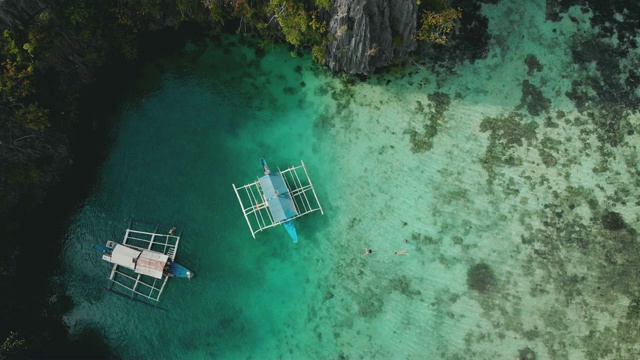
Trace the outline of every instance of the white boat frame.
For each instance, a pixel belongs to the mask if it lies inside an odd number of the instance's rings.
[[[278,172],[282,175],[286,186],[293,201],[297,214],[293,217],[276,223],[267,207],[267,203],[261,186],[259,180],[243,186],[237,187],[232,184],[243,212],[245,218],[254,239],[255,234],[269,228],[274,227],[288,221],[319,210],[323,215],[324,213],[306,168],[305,164],[301,160],[301,165],[282,170],[278,168]],[[306,195],[310,191],[313,195],[310,202],[310,196]],[[303,178],[300,177],[303,170]],[[302,169],[299,174],[299,169]]]
[[[132,270],[114,263],[109,277],[110,285],[107,290],[112,291],[113,285],[117,285],[119,289],[125,289],[130,293],[130,297],[134,299],[139,296],[146,300],[158,302],[167,282],[169,277],[163,275],[161,280],[145,275],[136,273]],[[167,255],[173,261],[177,252],[178,247],[180,240],[180,234],[176,235],[163,234],[157,233],[159,226],[156,226],[156,230],[152,232],[141,231],[128,228],[125,233],[122,245],[139,250],[149,250]],[[114,247],[116,243],[112,241],[107,242],[107,247]],[[107,255],[103,255],[103,260],[109,261]]]

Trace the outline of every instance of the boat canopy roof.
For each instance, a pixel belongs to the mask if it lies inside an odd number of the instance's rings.
[[[150,276],[162,280],[164,267],[167,263],[169,256],[158,252],[146,250],[138,250],[123,245],[117,244],[113,250],[110,261],[116,264],[133,270],[137,273]]]
[[[111,262],[118,265],[123,266],[130,269],[135,270],[136,265],[136,261],[141,252],[137,250],[118,244],[116,244],[112,252],[111,257]]]
[[[164,267],[165,266],[169,258],[168,256],[160,253],[144,250],[140,255],[137,261],[136,272],[145,275],[151,276],[158,279],[162,279]]]
[[[278,172],[279,173],[271,173],[259,178],[259,181],[269,209],[273,217],[273,222],[280,222],[294,217],[298,214],[293,201],[285,184],[282,174]]]

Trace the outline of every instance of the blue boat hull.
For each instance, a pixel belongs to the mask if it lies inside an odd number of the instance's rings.
[[[179,278],[186,278],[190,279],[192,278],[194,274],[189,270],[183,266],[175,262],[172,262],[171,265],[170,272],[174,277]]]
[[[263,158],[261,158],[260,161],[263,168],[264,173],[265,175],[270,173],[270,169],[269,169],[265,159]]]
[[[293,220],[289,220],[283,223],[283,224],[289,235],[292,239],[294,243],[298,243],[298,236]]]
[[[111,254],[113,250],[113,248],[108,247],[104,245],[94,245],[93,248],[98,251],[102,252],[104,254]]]
[[[294,243],[298,243],[298,237],[296,229],[293,220],[288,220],[282,223],[284,226],[287,232],[292,239]],[[264,171],[264,174],[267,175],[270,173],[270,169],[268,167],[266,160],[263,158],[261,158],[260,161]]]

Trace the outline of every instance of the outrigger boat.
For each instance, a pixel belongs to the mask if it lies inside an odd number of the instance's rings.
[[[168,277],[185,278],[191,279],[193,275],[190,271],[183,266],[175,262],[167,255],[153,251],[130,247],[116,243],[112,241],[108,241],[105,245],[94,245],[94,249],[102,252],[104,260],[108,262],[126,267],[132,270],[136,273],[150,276],[161,280],[164,276]]]
[[[308,175],[305,164],[301,160],[301,165],[273,172],[269,168],[266,161],[263,157],[260,161],[264,175],[254,182],[240,187],[233,186],[241,206],[244,215],[253,237],[259,231],[282,224],[294,243],[298,243],[298,234],[293,221],[294,219],[318,210],[324,214],[311,180]]]
[[[153,231],[144,231],[131,229],[132,222],[126,232],[122,244],[110,240],[104,245],[94,245],[94,249],[101,252],[103,260],[113,264],[109,278],[110,285],[106,290],[123,295],[120,291],[113,290],[113,284],[117,285],[117,289],[121,290],[125,289],[131,299],[140,300],[149,300],[158,301],[169,278],[184,278],[191,279],[194,273],[178,263],[174,261],[180,239],[180,234],[175,234],[175,227],[164,233],[158,233],[160,227],[158,224]]]

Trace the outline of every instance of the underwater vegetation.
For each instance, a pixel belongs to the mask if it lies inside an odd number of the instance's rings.
[[[501,117],[487,117],[483,119],[480,125],[480,132],[489,132],[489,143],[481,162],[488,174],[487,183],[492,185],[497,175],[497,168],[503,166],[522,166],[523,160],[513,152],[514,148],[521,147],[525,145],[531,145],[537,136],[538,123],[532,120],[526,120],[523,115],[516,111],[512,112]]]
[[[363,317],[375,317],[381,313],[384,305],[384,301],[379,292],[371,288],[367,288],[359,299],[358,302],[358,314]]]
[[[410,297],[417,296],[421,295],[421,291],[411,287],[410,279],[406,275],[402,275],[398,277],[389,281],[388,292],[396,291],[406,296]]]
[[[445,119],[444,114],[447,110],[451,102],[450,95],[440,92],[436,92],[427,95],[429,111],[426,113],[422,102],[418,101],[416,105],[416,113],[424,117],[423,130],[409,129],[404,132],[409,135],[409,139],[411,144],[411,149],[413,153],[422,153],[430,150],[433,146],[433,140],[442,124]]]

